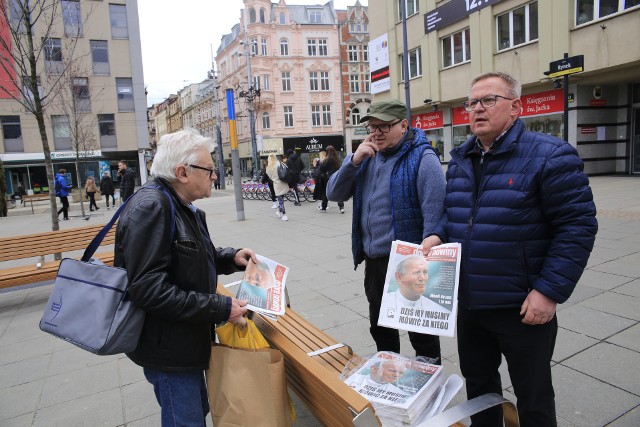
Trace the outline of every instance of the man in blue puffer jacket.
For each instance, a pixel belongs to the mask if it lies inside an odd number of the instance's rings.
[[[346,157],[340,169],[331,176],[327,185],[327,198],[333,201],[347,200],[353,196],[352,247],[355,267],[365,260],[364,288],[369,305],[370,331],[378,350],[400,353],[399,330],[377,326],[392,240],[400,240],[419,244],[431,233],[442,213],[445,187],[444,175],[439,160],[422,130],[410,127],[406,117],[407,109],[404,103],[394,101],[373,102],[367,115],[360,122],[367,122],[368,135],[353,154]],[[409,332],[410,341],[417,355],[440,359],[440,344],[437,336]]]
[[[498,369],[504,354],[516,397],[521,426],[556,426],[555,405],[550,365],[557,333],[556,305],[569,298],[587,263],[597,232],[596,210],[588,180],[577,152],[571,145],[552,136],[527,131],[519,116],[522,109],[519,83],[507,74],[492,71],[473,79],[469,100],[463,104],[470,115],[470,125],[474,135],[451,153],[452,159],[448,166],[445,212],[434,232],[423,244],[426,248],[445,242],[461,242],[463,252],[459,290],[458,343],[461,371],[466,380],[468,399],[487,393],[501,393],[502,387]],[[472,417],[473,426],[501,426],[501,408],[494,408]]]

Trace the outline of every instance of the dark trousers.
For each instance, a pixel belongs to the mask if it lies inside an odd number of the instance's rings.
[[[365,274],[364,283],[365,291],[369,305],[370,332],[375,342],[378,351],[391,351],[396,353],[400,353],[400,344],[399,331],[395,329],[383,327],[377,325],[383,292],[389,257],[378,258],[372,259],[367,257],[365,263]],[[421,334],[413,332],[408,332],[412,346],[416,352],[416,356],[425,356],[440,361],[441,354],[439,337],[425,334]]]
[[[294,185],[289,185],[289,186],[293,191],[295,201],[294,203],[296,204],[300,204],[300,200],[299,193],[297,188],[297,184],[292,184]]]
[[[89,204],[90,211],[93,211],[95,209],[99,209],[96,203],[95,198],[95,193],[93,192],[86,192],[87,196],[89,197],[90,205]]]
[[[555,397],[552,382],[550,365],[557,334],[557,318],[543,325],[527,325],[522,323],[518,308],[495,310],[470,310],[459,308],[457,323],[458,348],[461,371],[465,379],[468,399],[488,393],[496,393],[502,395],[502,385],[498,370],[503,353],[507,362],[509,373],[516,397],[521,427],[537,427],[556,426]],[[489,409],[471,417],[473,427],[490,426],[502,426],[502,407]]]
[[[64,214],[63,217],[64,219],[68,219],[68,212],[69,206],[68,197],[66,196],[59,196],[60,200],[62,204],[62,208],[59,209],[57,213],[59,216],[61,212],[62,213]]]
[[[267,183],[268,185],[271,197],[272,202],[276,202],[276,197],[274,188],[273,181],[269,180]]]
[[[106,194],[105,192],[106,207],[109,208],[109,199],[111,196],[113,206],[115,207],[116,206],[116,202],[115,199],[114,194]]]

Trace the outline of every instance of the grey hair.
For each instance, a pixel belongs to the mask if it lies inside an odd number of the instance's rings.
[[[402,274],[402,275],[406,274],[407,263],[411,261],[416,260],[425,261],[425,265],[426,264],[426,260],[422,256],[416,255],[412,255],[407,257],[399,263],[396,267],[396,273]]]
[[[497,71],[493,71],[478,75],[473,79],[471,83],[471,88],[478,82],[490,78],[498,78],[504,81],[508,85],[507,92],[508,96],[514,99],[520,98],[521,94],[521,85],[519,81],[509,74],[507,73]]]
[[[176,179],[175,169],[180,165],[188,165],[197,161],[198,150],[204,148],[209,152],[213,152],[213,145],[211,140],[203,136],[196,130],[191,128],[187,128],[173,133],[167,134],[161,137],[157,145],[157,151],[154,157],[150,172],[152,178],[163,178],[173,183]]]

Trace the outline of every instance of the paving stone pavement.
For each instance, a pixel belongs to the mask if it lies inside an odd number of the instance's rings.
[[[559,330],[552,370],[555,380],[558,426],[640,426],[640,285],[640,177],[591,177],[598,213],[599,231],[594,249],[586,270],[572,297],[558,308]],[[141,369],[123,356],[95,356],[41,332],[37,324],[52,287],[49,283],[0,291],[0,426],[160,426],[159,410],[150,385],[145,381]],[[268,201],[244,200],[240,209],[246,219],[238,222],[240,205],[230,185],[226,190],[214,191],[212,198],[195,202],[205,213],[216,246],[253,247],[258,253],[280,261],[291,268],[287,284],[293,308],[337,340],[347,343],[359,354],[370,354],[376,351],[368,331],[367,306],[362,286],[363,268],[353,271],[350,248],[351,202],[346,203],[346,214],[340,214],[335,203],[325,215],[316,210],[315,203],[305,203],[298,208],[287,202],[288,222],[280,221]],[[9,210],[9,217],[0,219],[0,237],[50,230],[49,208],[40,202],[33,215],[29,206]],[[105,223],[114,212],[105,210],[104,201],[85,223],[80,216],[79,204],[71,204],[71,221],[60,222],[63,228]],[[455,339],[442,337],[443,363],[448,374],[460,374]],[[298,416],[295,427],[320,425],[299,400],[295,399]],[[507,369],[504,363],[501,372],[506,397],[515,400]],[[407,335],[402,333],[402,352],[412,354]],[[220,277],[222,284],[240,280],[237,274]],[[452,404],[465,400],[465,393],[461,390]],[[35,257],[25,263],[37,263]]]

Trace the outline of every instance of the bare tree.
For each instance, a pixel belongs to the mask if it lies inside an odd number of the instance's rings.
[[[74,13],[69,10],[63,10],[62,4],[69,6],[69,2],[61,2],[57,0],[1,0],[0,6],[0,68],[8,77],[8,81],[0,81],[0,90],[18,102],[29,114],[33,115],[37,123],[43,151],[50,199],[52,230],[59,230],[55,190],[54,173],[46,127],[45,112],[47,108],[63,89],[67,75],[65,71],[75,60],[74,54],[78,39],[81,34],[83,23],[77,26],[77,31],[67,25],[62,25],[64,13]],[[67,57],[66,63],[62,62],[62,45]],[[42,85],[40,76],[47,76],[46,85]],[[71,15],[79,20],[80,15]]]

